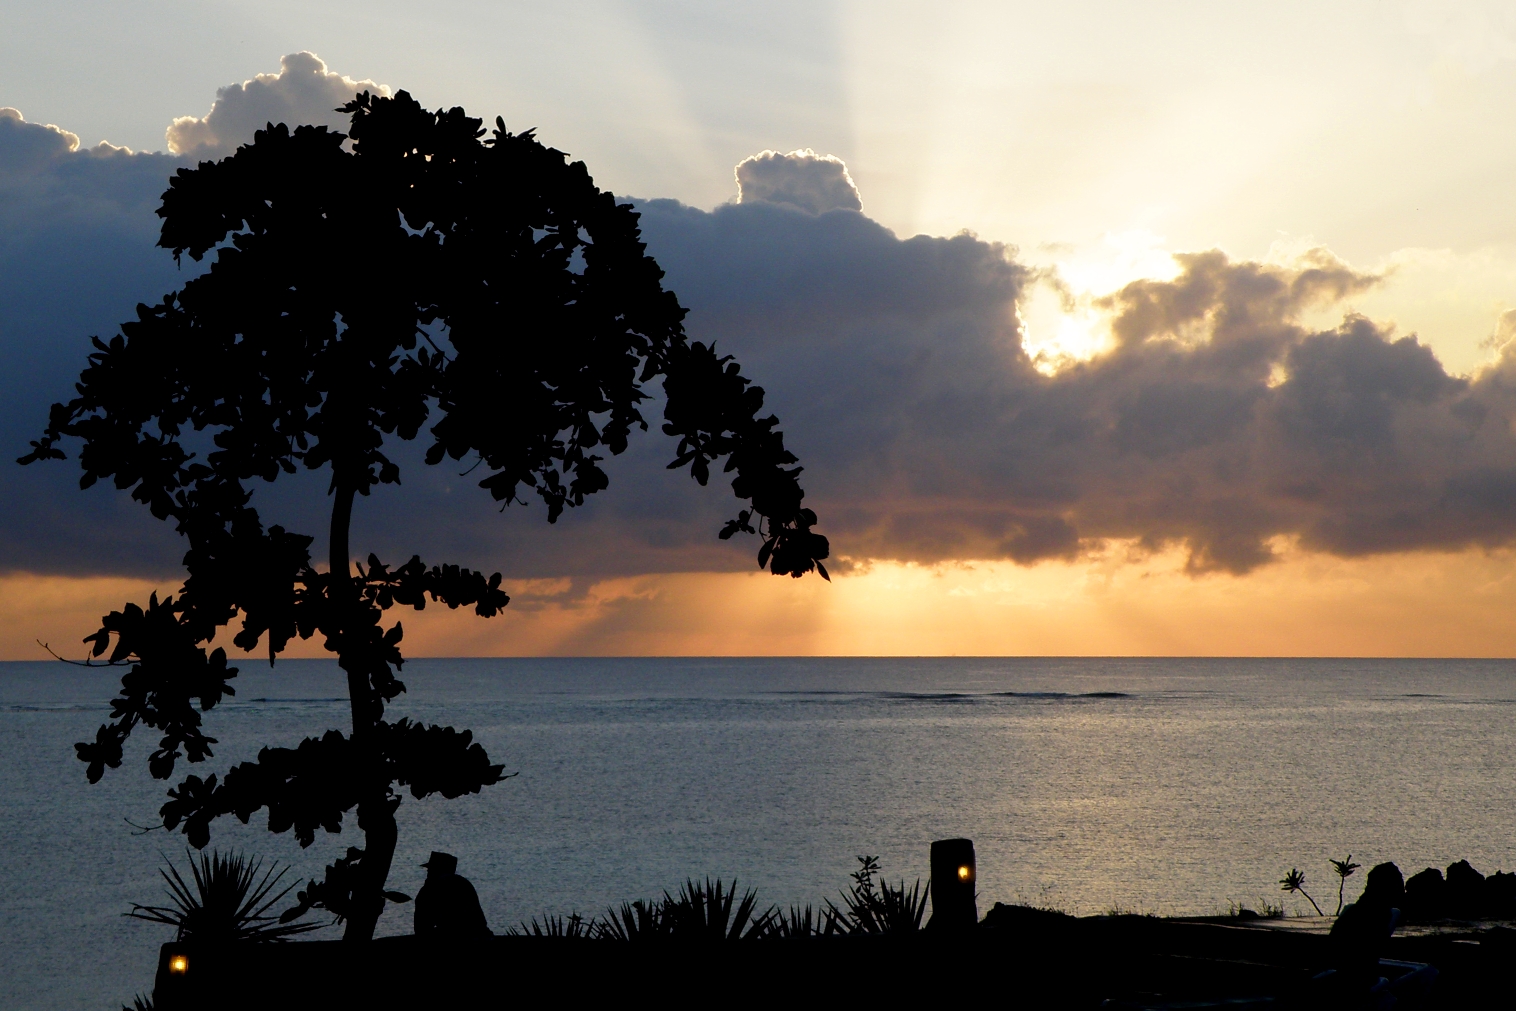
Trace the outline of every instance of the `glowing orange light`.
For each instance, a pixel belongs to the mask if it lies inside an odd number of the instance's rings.
[[[971,876],[971,868],[967,865],[962,865],[957,869],[958,876],[961,881],[967,881]]]
[[[170,958],[168,967],[171,974],[187,974],[188,962],[187,957],[183,955],[175,955]]]

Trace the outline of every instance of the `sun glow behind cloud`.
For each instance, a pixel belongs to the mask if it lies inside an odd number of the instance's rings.
[[[1349,306],[1419,335],[1454,372],[1467,374],[1491,360],[1485,341],[1516,294],[1516,259],[1502,187],[1516,150],[1504,123],[1516,65],[1516,25],[1506,4],[1410,4],[1370,10],[1352,3],[1173,10],[1183,29],[1146,7],[1055,8],[967,2],[942,11],[908,3],[844,5],[840,16],[852,140],[847,158],[873,216],[903,235],[971,230],[984,238],[1016,243],[1029,263],[1082,259],[1114,266],[1110,238],[1162,235],[1153,252],[1220,248],[1237,258],[1263,258],[1277,240],[1328,246],[1361,270],[1389,273],[1384,283]],[[1102,347],[1100,320],[1085,311],[1065,312],[1046,291],[1021,308],[1031,351],[1043,353],[1043,372]],[[1143,267],[1082,282],[1066,262],[1063,276],[1075,294],[1102,294],[1151,273]],[[1340,311],[1312,316],[1313,324],[1336,325]],[[1044,244],[1063,250],[1044,257]]]
[[[1028,263],[1041,271],[1038,281],[1018,308],[1025,347],[1041,372],[1051,376],[1070,363],[1089,360],[1110,347],[1109,313],[1097,307],[1097,301],[1136,280],[1171,280],[1180,273],[1180,265],[1165,247],[1162,237],[1141,229],[1123,233],[1107,233],[1098,244],[1083,248],[1052,243],[1023,253]]]
[[[700,208],[731,199],[729,165],[766,148],[813,148],[845,158],[869,215],[904,237],[971,230],[985,240],[1018,244],[1015,260],[1040,274],[996,321],[1018,315],[1025,345],[1045,377],[1111,350],[1110,318],[1098,301],[1134,280],[1171,280],[1181,269],[1172,254],[1221,247],[1232,258],[1287,266],[1322,245],[1380,283],[1298,317],[1308,327],[1330,331],[1354,310],[1418,336],[1453,374],[1475,374],[1510,336],[1508,313],[1516,303],[1516,246],[1500,241],[1504,219],[1487,183],[1509,162],[1510,132],[1488,131],[1513,66],[1510,17],[1440,16],[1429,4],[1406,8],[1409,45],[1392,18],[1375,20],[1364,43],[1348,52],[1336,43],[1360,33],[1345,5],[1333,5],[1278,65],[1270,54],[1298,11],[1194,16],[1186,38],[1164,34],[1151,14],[1113,10],[1086,33],[1081,12],[966,3],[946,13],[912,5],[844,5],[834,13],[840,64],[805,80],[809,105],[758,71],[774,62],[737,42],[717,53],[633,6],[604,3],[560,35],[598,56],[593,73],[554,80],[552,94],[531,82],[553,59],[548,44],[505,90],[469,92],[489,75],[394,70],[346,51],[336,70],[386,81],[542,130],[544,138],[587,158],[600,181],[622,193],[676,196]],[[1189,575],[1176,554],[1145,555],[1079,542],[1079,557],[1022,568],[1005,561],[919,566],[867,561],[833,586],[794,585],[741,574],[659,575],[518,584],[513,610],[496,624],[438,610],[405,617],[409,643],[424,652],[1231,652],[1372,652],[1479,652],[1504,641],[1484,619],[1506,604],[1501,554],[1416,554],[1356,561],[1309,556],[1284,540],[1271,544],[1279,558],[1244,578]],[[104,609],[146,596],[150,583],[14,576],[4,585],[31,623],[78,638]],[[23,629],[4,646],[18,656],[36,649]],[[552,18],[534,13],[535,35],[554,38]],[[1290,374],[1275,362],[1266,389],[1279,390]],[[1375,633],[1352,609],[1397,626]],[[208,92],[172,111],[203,113]],[[779,413],[798,435],[798,411],[790,404]],[[818,30],[808,60],[833,44]],[[1191,630],[1164,607],[1198,616]],[[740,81],[744,97],[721,91],[727,78]],[[269,68],[239,63],[230,78]],[[336,55],[317,37],[297,43]],[[765,375],[775,401],[786,384]],[[1465,616],[1442,603],[1467,603]]]
[[[1378,284],[1345,300],[1314,305],[1302,314],[1301,323],[1323,331],[1339,325],[1346,314],[1359,313],[1390,324],[1401,334],[1412,334],[1432,348],[1451,374],[1469,375],[1491,364],[1512,336],[1512,311],[1516,306],[1516,248],[1489,245],[1468,251],[1407,247],[1353,267],[1381,278]],[[1026,347],[1041,371],[1050,376],[1070,363],[1090,360],[1110,348],[1109,315],[1095,303],[1135,280],[1172,280],[1181,270],[1165,237],[1140,229],[1122,233],[1108,233],[1086,247],[1052,243],[1021,252],[1026,262],[1045,272],[1018,307]],[[1324,248],[1316,236],[1278,237],[1260,261],[1289,269]]]

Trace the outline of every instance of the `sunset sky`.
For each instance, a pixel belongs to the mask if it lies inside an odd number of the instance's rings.
[[[436,609],[404,617],[410,654],[886,654],[1513,655],[1516,638],[1516,12],[1510,3],[632,3],[96,4],[15,0],[0,42],[0,454],[21,455],[81,367],[88,343],[183,281],[168,252],[154,248],[157,198],[174,168],[228,153],[267,121],[343,123],[332,108],[366,86],[505,122],[585,161],[600,186],[639,205],[646,240],[689,313],[689,333],[738,356],[780,418],[834,556],[833,581],[777,579],[754,571],[755,543],[715,540],[733,497],[663,468],[674,448],[653,426],[610,468],[611,489],[551,528],[540,504],[499,513],[472,480],[402,447],[406,485],[359,502],[354,549],[502,570],[515,598],[506,616],[489,622]],[[42,659],[39,639],[70,656],[104,611],[178,586],[181,544],[139,507],[107,488],[80,492],[74,463],[0,467],[0,659]],[[325,482],[305,477],[258,492],[264,514],[310,534],[324,531]]]

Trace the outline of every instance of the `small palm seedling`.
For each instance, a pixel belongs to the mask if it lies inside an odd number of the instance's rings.
[[[1285,877],[1280,880],[1281,890],[1288,893],[1298,892],[1308,900],[1319,915],[1324,915],[1319,906],[1303,887],[1305,878],[1304,873],[1293,867]]]
[[[851,875],[854,885],[850,891],[842,893],[844,907],[840,909],[827,899],[827,912],[849,933],[883,934],[910,933],[920,930],[931,886],[922,892],[920,879],[908,892],[903,880],[895,888],[882,879],[876,885],[875,878],[879,871],[877,856],[859,856],[860,868]]]
[[[1329,860],[1339,878],[1339,901],[1335,915],[1340,915],[1344,904],[1344,891],[1346,879],[1362,866],[1353,862],[1351,853],[1345,859],[1340,861],[1333,859]]]
[[[193,887],[172,863],[160,872],[168,886],[166,890],[173,904],[169,906],[147,906],[135,904],[125,916],[176,927],[176,939],[217,942],[238,941],[277,941],[320,928],[320,923],[283,923],[268,913],[299,881],[274,891],[289,869],[274,863],[264,870],[261,858],[248,861],[242,854],[196,853],[188,851]]]

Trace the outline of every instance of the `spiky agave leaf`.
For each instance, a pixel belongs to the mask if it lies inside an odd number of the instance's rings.
[[[841,934],[847,932],[834,909],[824,906],[818,909],[808,904],[802,908],[793,905],[786,911],[775,908],[766,924],[764,936],[777,939],[806,938]]]
[[[903,878],[895,888],[886,881],[881,881],[880,903],[881,911],[880,917],[885,933],[908,933],[920,930],[930,891],[930,882],[923,891],[919,877],[909,892],[905,888]]]
[[[748,889],[738,898],[736,880],[728,887],[718,878],[714,883],[708,878],[701,884],[688,878],[676,898],[665,892],[662,909],[671,936],[695,940],[732,941],[764,936],[770,919],[777,913],[773,907],[755,916],[757,899],[756,890]]]
[[[524,921],[518,926],[507,928],[505,932],[508,936],[521,936],[584,939],[598,936],[601,926],[599,921],[592,917],[587,920],[575,911],[567,917],[545,914],[540,920],[534,916],[530,921]]]
[[[645,900],[638,900],[608,909],[605,918],[600,921],[595,936],[602,939],[624,941],[644,941],[668,936],[667,922],[662,903]]]
[[[243,854],[195,853],[187,849],[193,886],[185,880],[178,868],[169,862],[167,869],[160,869],[172,906],[147,906],[134,903],[125,916],[176,927],[178,940],[224,941],[276,941],[321,928],[320,923],[281,923],[268,911],[298,884],[298,880],[274,891],[290,869],[274,862],[265,870],[261,857],[249,861]]]
[[[919,878],[910,890],[906,889],[903,878],[896,887],[881,879],[876,883],[879,867],[877,857],[859,856],[860,869],[851,875],[855,885],[848,891],[842,893],[843,907],[839,907],[830,900],[826,900],[825,914],[835,922],[843,932],[861,934],[908,933],[919,930],[930,891],[930,884],[923,892]]]

